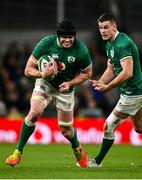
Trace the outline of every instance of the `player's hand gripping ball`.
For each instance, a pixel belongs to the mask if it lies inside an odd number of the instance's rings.
[[[43,72],[44,78],[47,78],[51,80],[52,79],[56,76],[54,75],[57,75],[58,71],[58,67],[56,62],[51,56],[47,55],[43,55],[38,61],[38,66],[39,70]]]

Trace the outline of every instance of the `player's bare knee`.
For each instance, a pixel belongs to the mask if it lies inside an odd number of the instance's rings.
[[[64,137],[69,138],[67,137],[72,137],[73,133],[73,131],[71,126],[66,127],[64,126],[60,126],[60,129]]]
[[[37,122],[38,119],[41,115],[42,114],[38,111],[30,111],[28,115],[27,116],[27,117],[29,120],[30,121],[33,123]]]
[[[116,127],[124,120],[119,118],[112,112],[107,119],[104,126],[104,137],[110,139],[114,139],[114,132],[116,128]]]
[[[108,139],[114,139],[115,138],[114,131],[117,125],[116,120],[116,115],[115,117],[113,113],[111,114],[110,115],[107,119],[104,125],[104,137]]]
[[[114,139],[115,137],[114,133],[113,132],[109,132],[105,131],[104,134],[104,138],[109,139]]]
[[[114,137],[114,132],[112,126],[109,122],[106,122],[104,126],[104,138],[109,139],[114,139],[115,135]]]

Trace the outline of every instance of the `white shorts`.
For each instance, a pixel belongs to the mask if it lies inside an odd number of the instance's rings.
[[[69,93],[61,93],[54,88],[52,86],[42,79],[37,79],[35,83],[35,87],[33,91],[34,92],[40,92],[44,93],[48,98],[47,99],[48,102],[46,103],[49,104],[49,102],[53,99],[56,106],[56,108],[57,108],[64,111],[72,111],[74,107],[74,91],[73,91]]]
[[[118,112],[120,112],[130,115],[134,116],[142,106],[142,95],[135,96],[131,96],[121,95],[119,100],[115,108]]]

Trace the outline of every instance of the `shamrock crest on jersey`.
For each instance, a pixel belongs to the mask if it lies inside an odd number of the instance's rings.
[[[68,62],[70,63],[75,62],[75,57],[71,56],[68,56]]]

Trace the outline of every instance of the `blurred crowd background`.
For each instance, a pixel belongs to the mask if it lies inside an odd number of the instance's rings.
[[[27,78],[24,74],[25,65],[36,43],[42,38],[47,35],[56,33],[56,24],[65,17],[70,18],[74,20],[78,30],[77,35],[80,39],[84,41],[88,47],[92,58],[93,66],[93,78],[98,79],[105,70],[107,61],[105,51],[105,42],[102,41],[98,31],[96,19],[104,12],[112,12],[118,19],[120,32],[121,30],[131,36],[136,43],[139,49],[141,63],[142,65],[142,22],[141,24],[142,17],[142,13],[141,9],[142,5],[142,0],[73,0],[26,0],[22,1],[16,0],[7,0],[3,1],[0,1],[0,116],[7,116],[11,118],[16,118],[23,117],[28,113],[30,105],[30,98],[34,84],[34,79]],[[82,86],[78,86],[75,95],[75,117],[106,117],[112,110],[116,104],[119,97],[119,91],[117,88],[104,94],[98,92],[91,88],[89,82],[85,82]],[[54,104],[50,102],[50,104],[42,116],[56,116],[56,110]]]

